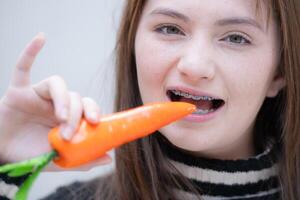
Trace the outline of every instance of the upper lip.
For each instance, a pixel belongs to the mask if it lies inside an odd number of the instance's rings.
[[[199,91],[196,90],[191,88],[179,86],[173,86],[171,87],[166,87],[167,91],[170,90],[176,90],[180,91],[196,96],[204,96],[211,97],[215,99],[218,99],[225,100],[220,97],[216,95],[205,92]]]

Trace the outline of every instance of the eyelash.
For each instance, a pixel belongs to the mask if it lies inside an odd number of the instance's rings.
[[[167,33],[168,29],[168,28],[172,28],[173,30],[175,29],[179,32],[180,32],[181,35],[185,35],[183,31],[181,31],[179,27],[175,25],[165,24],[163,25],[162,25],[156,28],[155,29],[156,32],[166,35],[170,35],[179,34],[177,33],[172,33],[174,34]]]
[[[156,28],[155,31],[162,34],[167,35],[175,35],[179,34],[181,35],[185,35],[183,31],[178,27],[175,25],[164,24]],[[236,36],[234,37],[238,37],[244,42],[239,43],[231,42],[234,45],[249,45],[252,43],[242,35],[237,33],[234,33],[228,36],[224,39],[223,40],[227,41],[229,40],[230,42],[230,37]],[[172,31],[176,30],[176,33],[168,33],[168,29],[171,29],[169,28],[173,29]]]
[[[252,43],[242,35],[237,33],[234,33],[228,36],[224,39],[222,40],[228,41],[228,38],[230,41],[230,37],[234,37],[232,36],[236,37],[238,37],[244,42],[239,43],[231,42],[232,43],[235,45],[249,45]]]

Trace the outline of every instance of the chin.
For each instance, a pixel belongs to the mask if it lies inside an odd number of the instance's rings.
[[[214,144],[216,141],[216,137],[212,138],[210,138],[208,134],[199,134],[199,131],[194,131],[177,128],[174,126],[170,125],[168,126],[163,128],[159,130],[162,135],[172,144],[177,147],[184,150],[196,152],[205,151],[209,149],[213,149],[216,148]]]

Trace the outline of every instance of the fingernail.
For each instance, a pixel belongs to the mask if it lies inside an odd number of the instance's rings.
[[[90,119],[95,122],[98,122],[98,114],[95,112],[93,112],[89,114]]]
[[[70,126],[63,126],[60,128],[62,137],[66,140],[70,140],[72,136],[73,130]]]
[[[45,33],[43,32],[38,32],[36,36],[36,37],[43,38],[45,37]]]
[[[60,112],[60,115],[61,119],[66,120],[68,119],[68,112],[66,108],[67,107],[63,107]]]

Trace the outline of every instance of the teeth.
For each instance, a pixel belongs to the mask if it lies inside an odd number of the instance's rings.
[[[206,110],[198,109],[192,114],[201,114],[199,115],[204,114],[206,114],[210,112],[213,112],[214,110],[215,109]]]
[[[183,96],[187,98],[190,98],[192,96],[186,93],[184,93]]]
[[[179,91],[173,90],[172,92],[177,95],[181,95],[181,92]]]
[[[198,96],[193,98],[195,100],[199,100],[203,97]]]
[[[190,98],[194,100],[210,100],[208,101],[214,100],[214,98],[206,96],[196,96],[183,92],[175,90],[172,90],[172,92],[176,95],[182,96],[186,98]]]

